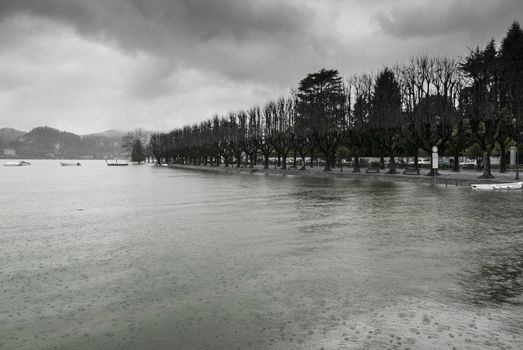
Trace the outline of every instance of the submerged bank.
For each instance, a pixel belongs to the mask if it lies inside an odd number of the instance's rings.
[[[433,184],[447,186],[470,186],[471,184],[506,183],[514,181],[515,174],[511,172],[507,173],[496,173],[494,179],[483,179],[477,178],[482,174],[475,171],[462,171],[457,173],[449,171],[439,171],[440,175],[434,177],[425,175],[430,170],[426,169],[421,169],[420,175],[409,175],[403,174],[403,169],[398,169],[398,174],[386,174],[386,170],[382,170],[378,173],[366,173],[364,168],[360,173],[352,173],[352,168],[345,168],[342,172],[338,169],[328,172],[323,171],[322,167],[310,168],[303,170],[273,168],[265,169],[262,167],[256,167],[252,168],[231,166],[227,167],[221,166],[204,166],[172,164],[171,168],[201,171],[229,173],[280,175],[319,177],[345,178],[350,179],[380,181],[388,181]]]

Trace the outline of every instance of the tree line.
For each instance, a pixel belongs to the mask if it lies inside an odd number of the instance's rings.
[[[147,142],[147,135],[140,129],[136,129],[133,131],[129,132],[121,138],[121,147],[126,151],[127,155],[131,157],[131,161],[140,164],[151,158],[153,155],[151,149],[151,144]]]
[[[291,156],[295,166],[299,158],[302,169],[313,166],[314,156],[320,154],[325,164],[324,171],[330,171],[339,157],[353,156],[354,172],[360,172],[360,156],[379,156],[383,165],[387,156],[390,166],[388,173],[396,173],[396,158],[402,156],[414,157],[414,167],[418,168],[418,158],[421,153],[430,154],[432,146],[438,146],[439,153],[453,157],[453,171],[459,171],[459,158],[465,150],[473,146],[481,150],[484,166],[482,177],[492,178],[490,158],[495,152],[500,153],[500,172],[507,171],[506,155],[509,147],[518,141],[523,104],[523,33],[518,22],[514,22],[509,28],[498,49],[493,39],[483,48],[471,49],[466,58],[434,57],[425,54],[412,57],[408,62],[385,67],[375,74],[365,73],[343,79],[336,69],[324,69],[307,75],[289,95],[251,108],[213,117],[200,123],[185,126],[166,133],[154,133],[150,139],[151,152],[157,160],[181,164],[239,166],[245,161],[253,168],[260,159],[265,168],[269,168],[269,158],[275,157],[279,166],[285,170]]]

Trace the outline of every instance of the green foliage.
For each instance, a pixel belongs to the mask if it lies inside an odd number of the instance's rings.
[[[339,146],[337,150],[337,155],[340,159],[344,159],[348,157],[350,153],[348,148],[344,146]]]
[[[145,148],[148,147],[146,140],[146,136],[141,129],[137,129],[133,132],[130,132],[122,137],[122,146],[126,151],[127,153],[131,155],[131,161],[140,163],[146,160],[146,152]]]
[[[478,143],[474,143],[471,147],[467,148],[463,153],[465,157],[472,159],[481,158],[483,155],[482,149]]]
[[[423,149],[418,149],[418,156],[421,157],[426,157],[430,156],[430,153],[427,151]]]
[[[501,70],[507,95],[516,101],[508,105],[513,111],[515,113],[521,113],[523,100],[523,96],[521,96],[523,88],[523,32],[518,22],[514,22],[509,29],[505,37],[502,41],[500,50]]]
[[[298,109],[301,115],[305,116],[307,123],[312,126],[318,135],[323,136],[328,136],[337,130],[339,126],[339,121],[342,116],[344,104],[343,84],[340,76],[337,70],[330,70],[322,69],[321,71],[309,74],[303,79],[300,82],[298,90]]]
[[[131,161],[140,163],[145,161],[145,150],[143,145],[140,139],[136,138],[132,146]]]
[[[310,127],[311,135],[317,146],[323,154],[325,160],[329,160],[333,158],[337,146],[343,137],[346,110],[345,105],[346,98],[342,81],[337,70],[329,70],[323,69],[318,72],[309,74],[303,79],[300,82],[297,95],[298,99],[297,106],[298,114],[302,116],[304,123]],[[330,171],[330,161],[326,161],[325,171]]]
[[[394,129],[400,126],[401,106],[401,94],[400,87],[393,72],[390,69],[386,68],[377,76],[373,97],[373,110],[371,122],[371,127],[375,129],[382,129],[387,130]]]

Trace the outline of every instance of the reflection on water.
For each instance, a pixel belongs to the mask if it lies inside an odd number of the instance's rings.
[[[523,245],[517,245],[508,247],[504,249],[499,249],[494,252],[483,252],[479,255],[480,261],[474,262],[473,269],[466,271],[468,274],[464,276],[462,283],[464,289],[473,301],[480,304],[489,303],[500,303],[521,304],[523,300],[521,296],[523,292]]]
[[[422,185],[274,176],[217,174],[140,166],[108,168],[101,162],[84,162],[82,167],[61,167],[53,161],[38,161],[23,169],[0,167],[0,223],[0,349],[356,349],[447,349],[481,349],[522,348],[522,284],[523,219],[520,214],[523,193],[475,193],[466,188],[434,187]]]

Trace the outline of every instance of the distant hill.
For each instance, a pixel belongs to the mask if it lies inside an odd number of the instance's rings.
[[[103,132],[98,133],[86,134],[82,136],[87,137],[118,137],[120,138],[127,134],[127,132],[125,131],[115,129],[111,129]]]
[[[124,151],[121,146],[121,138],[127,132],[115,130],[110,130],[100,133],[84,135],[79,135],[72,133],[58,130],[50,127],[45,126],[35,128],[27,133],[13,129],[6,128],[0,129],[0,148],[10,148],[15,149],[16,153],[16,157],[22,158],[67,159],[72,159],[93,158],[98,159],[124,157]],[[0,149],[0,156],[3,151]]]
[[[8,145],[26,133],[26,132],[18,130],[11,128],[0,128],[0,147],[5,148],[3,147],[8,147]]]

